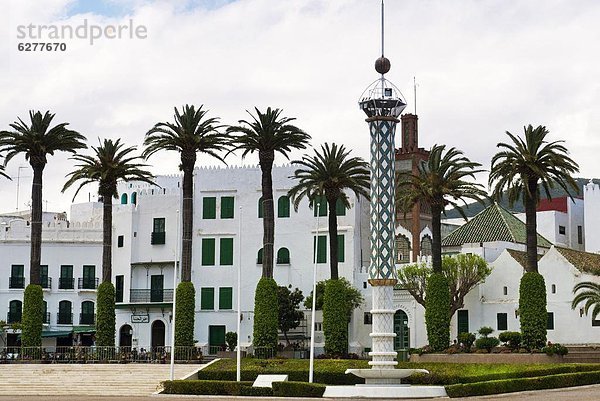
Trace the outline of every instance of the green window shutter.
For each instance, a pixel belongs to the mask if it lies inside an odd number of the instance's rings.
[[[328,237],[319,235],[318,237],[314,237],[314,241],[317,241],[317,263],[326,263],[327,250],[327,238]],[[315,242],[313,242],[313,249],[314,251],[314,246]],[[313,256],[313,261],[314,259],[314,254]]]
[[[219,309],[222,310],[231,310],[232,308],[232,288],[230,287],[223,287],[219,288]]]
[[[346,214],[346,208],[343,202],[339,197],[336,203],[336,215],[339,216],[345,216]]]
[[[290,262],[290,256],[289,251],[287,248],[283,247],[278,250],[277,255],[277,259],[276,263],[279,264],[289,264]]]
[[[227,196],[225,197],[221,197],[221,215],[220,215],[222,219],[230,219],[234,218],[234,197],[232,196]]]
[[[469,331],[469,321],[468,310],[458,310],[457,321],[458,319],[458,333],[468,333]]]
[[[153,221],[153,232],[157,233],[161,232],[165,232],[165,218],[154,218]]]
[[[263,218],[264,216],[264,212],[263,199],[261,196],[258,201],[258,218]]]
[[[318,216],[321,217],[327,216],[327,212],[328,206],[325,196],[320,196],[315,199],[314,214],[315,218],[316,217],[318,211]]]
[[[263,263],[263,248],[262,248],[258,251],[257,258],[257,264],[259,264],[259,265]]]
[[[124,245],[124,237],[123,235],[119,235],[117,238],[117,247],[123,247]]]
[[[68,278],[73,278],[73,266],[71,265],[61,265],[61,272],[60,277],[63,278],[67,279]]]
[[[554,330],[554,313],[552,312],[548,312],[547,315],[547,330]]]
[[[286,218],[290,217],[290,201],[288,196],[281,196],[278,200],[278,217],[281,218]]]
[[[233,238],[220,238],[220,265],[233,265]]]
[[[24,265],[12,265],[11,268],[11,273],[12,277],[24,277]]]
[[[202,238],[202,251],[201,264],[204,266],[211,266],[215,265],[215,238]]]
[[[344,262],[345,260],[345,246],[344,235],[338,235],[337,237],[338,251],[338,262]]]
[[[203,209],[202,218],[205,219],[215,219],[216,217],[216,197],[203,197]]]
[[[201,288],[201,310],[214,310],[214,288],[210,287],[205,287]]]

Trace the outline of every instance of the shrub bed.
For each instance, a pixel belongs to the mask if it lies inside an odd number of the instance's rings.
[[[253,382],[247,381],[246,382],[207,380],[176,380],[172,381],[166,381],[162,382],[163,388],[163,394],[177,394],[200,395],[242,395],[242,388],[251,387]]]
[[[560,374],[538,377],[507,379],[509,380],[496,380],[465,384],[457,384],[446,386],[446,392],[451,397],[463,397],[505,393],[568,387],[595,384],[600,383],[600,371],[594,371],[590,372],[584,372]]]
[[[519,307],[522,343],[529,350],[536,349],[540,349],[546,345],[547,325],[547,311],[546,290],[544,278],[541,274],[533,272],[528,272],[523,275],[520,283],[519,298]]]
[[[318,383],[312,383],[288,381],[286,382],[275,382],[272,384],[273,388],[273,395],[281,397],[315,397],[317,398],[322,397],[326,387],[326,385]]]
[[[97,305],[96,344],[99,346],[115,347],[115,332],[116,328],[115,311],[115,288],[111,282],[102,282],[97,289]]]
[[[175,295],[176,299],[175,330],[175,346],[193,346],[195,342],[194,340],[195,294],[195,290],[194,285],[190,282],[181,282],[177,287]]]
[[[42,344],[42,337],[41,337],[43,325],[42,326],[43,316],[43,292],[40,285],[29,284],[24,291],[24,297],[22,319],[22,345],[25,347],[40,347]]]
[[[425,300],[425,320],[429,345],[436,351],[440,351],[444,350],[448,347],[450,340],[450,293],[447,278],[441,274],[433,274],[427,279],[426,290],[427,296]]]

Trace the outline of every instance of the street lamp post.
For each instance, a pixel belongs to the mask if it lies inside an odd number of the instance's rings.
[[[317,210],[315,233],[314,250],[313,259],[314,257],[313,270],[313,291],[311,315],[311,334],[310,351],[309,374],[309,383],[313,383],[314,375],[314,365],[315,331],[316,300],[317,296],[317,256],[318,240],[319,218],[321,202],[315,202],[316,212]]]

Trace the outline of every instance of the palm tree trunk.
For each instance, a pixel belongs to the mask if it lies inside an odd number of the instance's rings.
[[[183,201],[182,242],[181,273],[183,282],[191,282],[192,250],[193,213],[193,164],[191,167],[183,164],[183,185],[182,189]]]
[[[43,164],[40,165],[32,166],[34,175],[33,177],[32,190],[31,221],[31,237],[30,260],[30,284],[41,285],[41,279],[40,275],[42,230],[42,178],[44,166]]]
[[[111,282],[112,270],[112,198],[109,193],[102,194],[103,210],[103,242],[102,265],[102,282]]]
[[[432,204],[431,206],[432,220],[432,267],[434,273],[442,273],[442,258],[441,235],[441,213],[442,211],[441,206]]]
[[[263,210],[263,254],[262,277],[269,278],[273,278],[274,243],[274,211],[272,181],[272,167],[274,159],[274,152],[259,152],[259,158],[262,174],[262,188]]]
[[[336,207],[337,199],[328,199],[328,224],[329,238],[330,260],[330,265],[331,279],[336,280],[339,278],[338,265],[338,241],[337,220]]]
[[[527,181],[529,193],[524,193],[524,198],[526,218],[526,241],[527,261],[526,268],[527,272],[538,272],[537,245],[537,218],[536,214],[537,202],[537,181]]]

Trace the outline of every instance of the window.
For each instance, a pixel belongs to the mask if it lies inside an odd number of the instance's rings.
[[[553,330],[554,328],[554,316],[553,312],[548,312],[547,315],[547,330]]]
[[[95,265],[83,265],[83,275],[82,279],[79,279],[78,288],[81,289],[97,289],[97,280],[95,276]]]
[[[578,244],[583,244],[583,230],[582,226],[577,226],[577,232],[578,240]]]
[[[221,197],[221,216],[220,214],[221,219],[230,219],[234,218],[234,197],[232,196],[227,196],[225,197]]]
[[[458,322],[458,334],[463,333],[468,333],[469,331],[469,321],[468,310],[458,310],[457,320]]]
[[[404,235],[400,234],[397,235],[395,240],[396,252],[396,263],[410,263],[410,240]]]
[[[322,328],[322,322],[315,322],[315,331],[320,331],[324,330]]]
[[[551,293],[554,294],[556,293],[556,286],[557,285],[553,284],[551,286]]]
[[[202,238],[202,251],[201,262],[202,266],[211,266],[215,265],[215,238]]]
[[[367,282],[365,282],[367,281],[363,282],[363,289],[367,289]]]
[[[566,234],[566,230],[565,226],[563,226],[559,225],[559,234],[564,235]]]
[[[258,201],[258,218],[263,218],[264,216],[264,210],[263,199],[261,196]]]
[[[91,325],[95,324],[94,302],[90,301],[84,301],[81,305],[81,309],[80,320],[79,324],[86,325]]]
[[[421,255],[424,256],[431,256],[432,254],[432,239],[429,235],[425,235],[421,240]]]
[[[316,257],[316,262],[319,263],[326,263],[327,254],[326,249],[326,243],[327,237],[324,235],[314,236],[313,247],[313,262],[315,257],[314,253],[315,243],[316,243],[317,252]]]
[[[131,195],[131,203],[135,205],[137,205],[137,193],[135,192],[134,191]]]
[[[128,198],[126,193],[123,193],[121,196],[121,204],[127,204]]]
[[[284,195],[284,196],[279,197],[278,202],[278,217],[281,218],[289,218],[290,216],[290,201],[289,197]]]
[[[503,289],[503,293],[505,296],[508,295],[508,290],[507,286],[504,286]]]
[[[41,265],[40,268],[40,276],[41,284],[42,288],[47,289],[51,288],[51,280],[48,276],[48,266],[46,265]]]
[[[42,323],[45,324],[49,324],[50,322],[50,317],[48,312],[47,311],[47,301],[43,301],[43,319]]]
[[[16,288],[20,289],[25,288],[24,267],[24,265],[12,265],[11,268],[11,272],[10,283],[9,288]]]
[[[150,280],[151,287],[150,294],[150,302],[164,302],[164,275],[159,274],[157,275],[151,275]]]
[[[119,235],[117,238],[117,247],[122,248],[124,244],[124,237],[123,235]]]
[[[9,310],[7,318],[7,323],[16,323],[21,322],[22,314],[22,302],[19,300],[14,300],[9,302]]]
[[[216,219],[216,197],[203,197],[203,209],[202,218],[205,219]]]
[[[500,331],[504,331],[508,330],[507,319],[507,313],[497,313],[497,330]]]
[[[594,319],[592,319],[592,327],[600,327],[600,320]]]
[[[165,218],[153,218],[153,231],[151,237],[151,245],[165,245]]]
[[[281,247],[277,252],[277,259],[276,263],[279,264],[290,264],[290,254],[288,249],[284,247]]]
[[[263,263],[263,248],[262,248],[258,251],[257,256],[257,264],[259,264],[259,265]]]
[[[369,325],[372,324],[372,316],[370,312],[364,312],[364,323],[365,325]]]
[[[338,262],[344,263],[345,259],[345,246],[344,235],[339,235],[337,236],[338,254]]]
[[[201,289],[201,310],[214,310],[214,288],[204,287],[202,288]]]
[[[123,302],[124,281],[124,276],[122,275],[117,275],[115,278],[115,302]]]
[[[346,214],[346,208],[343,201],[339,198],[338,199],[336,202],[336,215],[339,216],[345,216]]]
[[[226,266],[233,265],[233,238],[220,238],[220,265]]]
[[[59,285],[59,289],[74,289],[73,266],[71,265],[61,265],[60,272]]]
[[[70,301],[63,300],[65,301],[59,301],[59,309],[57,321],[58,324],[72,324],[72,305]]]
[[[315,199],[314,207],[313,208],[314,216],[317,217],[317,211],[319,217],[327,216],[327,202],[325,197],[324,196],[320,196]]]
[[[222,310],[231,310],[232,308],[232,287],[220,287],[219,290],[219,309]]]

